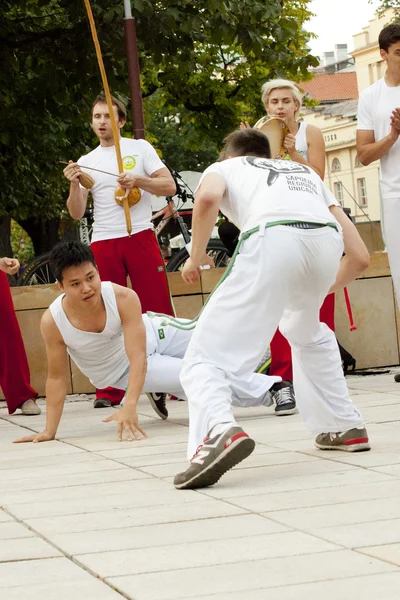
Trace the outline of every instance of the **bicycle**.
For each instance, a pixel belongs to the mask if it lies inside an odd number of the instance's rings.
[[[194,194],[178,172],[167,166],[173,176],[177,190],[174,197],[166,197],[167,205],[152,217],[153,222],[160,216],[165,216],[155,228],[156,235],[160,239],[161,233],[168,224],[171,224],[171,219],[175,221],[182,236],[185,246],[173,255],[168,261],[166,265],[167,272],[176,272],[181,270],[189,255],[187,246],[191,240],[190,228],[192,215],[192,210],[181,211],[182,206],[189,200],[194,201]],[[220,239],[211,238],[208,243],[207,248],[207,253],[213,260],[216,267],[227,267],[230,258],[227,250]],[[176,208],[174,201],[175,197],[179,198],[181,202],[180,207]],[[189,217],[189,227],[188,227],[183,216]]]
[[[191,240],[190,233],[192,210],[180,211],[183,205],[190,200],[194,201],[194,195],[192,191],[182,178],[180,174],[166,165],[170,171],[176,184],[176,194],[172,197],[166,197],[167,205],[162,209],[152,216],[153,223],[160,219],[154,229],[158,239],[162,240],[161,234],[169,224],[171,231],[167,237],[168,241],[179,232],[182,236],[185,245],[169,259],[166,265],[166,272],[173,272],[180,271],[189,256],[186,246]],[[54,283],[55,279],[51,271],[49,264],[50,253],[48,252],[31,259],[17,280],[17,286],[24,286]],[[216,267],[226,267],[229,262],[229,256],[225,247],[220,240],[211,238],[207,246],[207,254],[213,258]],[[92,228],[93,209],[88,207],[79,223],[79,238],[85,245],[90,245],[90,236]],[[179,206],[175,205],[174,198],[178,198]]]

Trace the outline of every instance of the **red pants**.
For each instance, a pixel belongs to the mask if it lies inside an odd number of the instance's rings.
[[[0,313],[1,317],[0,336],[0,384],[7,403],[9,414],[14,413],[18,407],[30,398],[36,398],[38,395],[30,385],[30,372],[22,338],[18,322],[15,313],[8,281],[5,273],[0,271]]]
[[[275,334],[270,344],[271,354],[271,362],[269,374],[282,377],[283,380],[293,381],[292,364],[291,349],[288,342],[278,329]],[[325,299],[320,311],[320,321],[326,323],[330,329],[335,330],[334,324],[335,294],[329,294]]]
[[[99,271],[102,281],[109,281],[126,287],[128,274],[131,281],[132,288],[138,295],[142,308],[142,312],[151,311],[174,315],[164,263],[155,233],[150,228],[128,237],[93,242],[91,246]],[[125,392],[111,387],[104,390],[96,390],[96,397],[108,397],[113,404],[119,404]]]

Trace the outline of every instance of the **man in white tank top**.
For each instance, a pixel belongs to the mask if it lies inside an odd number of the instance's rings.
[[[136,406],[141,393],[147,393],[154,409],[163,420],[168,416],[163,392],[169,392],[180,398],[186,398],[179,379],[182,360],[193,332],[165,326],[163,318],[150,318],[141,312],[141,305],[134,291],[110,282],[101,282],[92,253],[89,247],[79,242],[67,242],[57,246],[51,253],[50,266],[64,294],[56,299],[42,317],[41,330],[45,342],[48,362],[46,427],[43,432],[22,438],[20,442],[39,442],[54,439],[62,414],[68,379],[68,354],[96,388],[112,386],[120,390],[127,390],[123,407],[105,420],[117,422],[119,441],[126,433],[128,440],[146,435],[138,421]],[[234,401],[236,406],[271,405],[271,399],[268,389],[281,378],[250,373],[233,387]]]

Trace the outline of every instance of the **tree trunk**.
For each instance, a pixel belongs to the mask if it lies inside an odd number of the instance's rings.
[[[11,245],[11,219],[10,215],[0,216],[0,257],[13,257],[13,253]],[[10,285],[16,285],[16,277],[7,275]]]
[[[11,219],[10,215],[0,216],[0,257],[11,257],[13,256],[11,244]]]
[[[50,219],[45,219],[29,218],[25,220],[18,220],[18,222],[31,238],[35,253],[35,256],[48,252],[59,242],[59,233],[60,217]]]

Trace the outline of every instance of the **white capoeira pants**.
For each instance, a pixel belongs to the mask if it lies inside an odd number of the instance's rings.
[[[163,326],[164,318],[155,317],[146,321],[147,348],[148,352],[147,361],[147,373],[142,393],[169,393],[181,399],[187,399],[180,381],[180,374],[182,362],[194,330],[185,331],[177,328],[172,325]],[[271,397],[268,391],[275,382],[281,381],[281,377],[272,377],[251,372],[236,381],[233,391],[233,402],[235,406],[242,406],[246,407],[264,405],[269,407],[272,403]],[[121,379],[113,385],[120,389],[126,389],[128,384],[129,369]],[[182,323],[190,321],[181,319]]]
[[[399,309],[400,309],[400,222],[400,197],[396,198],[386,198],[382,197],[381,204],[381,222],[383,238],[386,246],[391,274]]]
[[[278,326],[291,345],[296,399],[299,411],[307,427],[315,434],[326,432],[339,432],[363,426],[362,417],[350,400],[342,369],[338,345],[333,332],[319,321],[319,311],[322,303],[335,279],[343,250],[342,235],[330,227],[306,230],[285,226],[276,226],[254,233],[242,245],[231,272],[213,294],[200,317],[183,361],[181,381],[189,400],[189,431],[188,458],[192,456],[206,435],[215,425],[235,422],[232,412],[232,392],[237,382],[253,370],[273,336]]]

